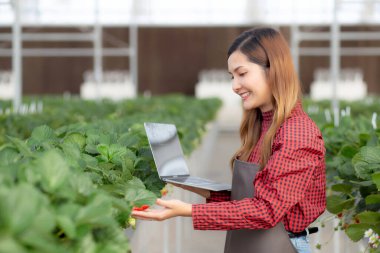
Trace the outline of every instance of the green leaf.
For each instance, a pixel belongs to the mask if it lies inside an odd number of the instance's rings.
[[[25,142],[20,140],[20,139],[8,136],[7,136],[10,141],[11,141],[24,157],[33,157],[34,155],[30,149]]]
[[[7,166],[15,163],[20,158],[20,154],[16,151],[16,149],[9,147],[5,147],[0,150],[0,165],[2,165]]]
[[[34,147],[40,146],[44,146],[45,149],[52,148],[56,143],[57,145],[57,138],[54,132],[54,130],[46,125],[41,125],[43,126],[36,127],[32,132],[30,139],[28,140],[28,144]]]
[[[328,196],[327,199],[327,210],[332,213],[335,214],[337,214],[343,211],[351,208],[354,206],[355,200],[353,199],[344,199],[341,197],[334,195],[332,196]]]
[[[77,143],[71,142],[66,142],[61,145],[61,147],[65,155],[65,159],[69,165],[75,168],[79,167],[80,168],[83,166],[80,166],[81,154],[80,148]]]
[[[355,185],[367,187],[373,185],[373,182],[371,180],[365,181],[358,181],[350,180],[350,184],[351,183]]]
[[[74,132],[67,135],[64,139],[64,143],[74,143],[78,145],[81,150],[83,150],[86,144],[86,137],[83,135],[79,133]]]
[[[17,234],[22,232],[33,223],[34,220],[38,213],[39,213],[42,202],[42,197],[40,193],[32,186],[26,183],[22,183],[9,190],[4,190],[0,192],[0,223],[4,227],[8,227],[12,233]]]
[[[36,161],[35,165],[42,178],[42,185],[46,191],[51,192],[55,191],[65,183],[67,179],[70,175],[70,171],[67,164],[63,158],[57,151],[53,150],[49,150],[41,155]]]
[[[97,151],[99,152],[100,156],[100,157],[102,160],[107,162],[110,161],[110,157],[109,146],[105,144],[101,144],[97,145]]]
[[[344,145],[340,151],[340,154],[345,157],[348,158],[353,158],[356,153],[358,153],[358,148],[354,147],[356,146],[348,145]]]
[[[146,188],[144,184],[141,180],[142,179],[136,178],[138,177],[134,177],[130,180],[126,182],[128,183],[126,183],[125,188],[130,189],[128,188],[133,188],[138,189],[138,188],[142,189],[146,189]]]
[[[17,241],[10,235],[5,235],[0,238],[0,253],[27,253],[30,251],[28,251]]]
[[[109,153],[111,162],[112,162],[117,165],[121,166],[122,162],[124,158],[127,154],[127,150],[126,148],[121,146],[118,144],[112,144],[109,149]]]
[[[364,235],[365,231],[372,227],[368,224],[352,224],[350,225],[349,225],[345,232],[352,241],[357,242],[364,237]]]
[[[137,188],[129,188],[126,190],[125,199],[130,202],[132,206],[140,206],[145,204],[150,206],[154,204],[157,198],[155,194],[145,189]]]
[[[107,196],[100,194],[96,194],[90,203],[81,209],[80,209],[78,214],[76,218],[76,222],[79,224],[86,224],[107,225],[107,224],[112,222],[111,213],[111,209],[112,205],[111,198]]]
[[[36,216],[33,222],[29,228],[29,229],[37,232],[40,234],[51,234],[56,225],[55,218],[55,214],[50,210],[50,206],[45,205],[47,206],[42,206],[40,210]]]
[[[130,133],[126,133],[122,135],[121,135],[118,141],[119,144],[126,147],[138,147],[139,139],[139,137]]]
[[[365,180],[370,180],[370,175],[379,170],[380,170],[380,147],[373,147],[365,146],[360,149],[360,151],[353,157],[352,162],[354,166],[357,176]]]
[[[375,204],[379,204],[380,202],[380,194],[371,194],[373,195],[368,195],[365,199],[366,204],[368,205]]]
[[[131,206],[129,205],[128,204],[124,199],[114,198],[111,200],[113,201],[113,205],[117,208],[124,213],[127,213],[129,215],[131,210]]]
[[[98,162],[96,158],[87,154],[83,153],[81,153],[81,160],[82,158],[84,162],[85,162],[87,167],[96,167],[98,164]]]
[[[365,146],[370,139],[372,137],[367,133],[361,133],[360,135],[359,133],[360,144],[361,146]]]
[[[123,178],[126,180],[131,180],[133,178],[134,166],[133,166],[134,164],[132,160],[132,159],[125,157],[122,160]]]
[[[101,185],[100,188],[113,195],[118,197],[123,198],[125,194],[125,185],[116,183],[115,184],[111,184]]]
[[[338,172],[340,177],[343,179],[351,180],[353,179],[357,179],[356,175],[355,170],[351,162],[352,161],[349,161],[345,162],[336,166],[334,166],[334,170],[336,168]]]
[[[333,191],[340,192],[348,194],[351,194],[352,189],[352,185],[346,184],[333,184],[331,188]]]
[[[99,152],[97,150],[97,146],[99,143],[99,136],[95,133],[96,134],[88,133],[87,132],[86,146],[85,151],[89,153],[90,154],[99,154]]]
[[[378,190],[380,191],[380,172],[372,174],[372,180],[376,185]]]
[[[69,179],[70,185],[75,192],[83,196],[88,196],[93,193],[96,188],[89,177],[84,174],[80,173],[76,173],[78,174],[74,175]]]
[[[138,156],[141,157],[147,158],[149,159],[153,159],[153,157],[150,147],[142,147],[138,149]]]
[[[67,237],[71,239],[75,239],[76,235],[76,229],[75,224],[71,218],[67,216],[61,215],[60,215],[56,217],[58,226],[62,229],[67,236]]]
[[[78,250],[75,252],[88,253],[97,253],[96,250],[96,242],[95,242],[91,233],[86,233],[86,234],[82,240],[78,242]]]
[[[368,211],[367,211],[357,214],[357,216],[359,219],[361,223],[369,223],[371,224],[380,223],[380,213],[378,212]]]
[[[58,216],[67,216],[74,220],[74,219],[77,215],[82,207],[79,205],[72,202],[68,202],[68,203],[63,204],[57,207],[56,208],[56,212]]]
[[[23,232],[21,236],[20,235],[20,240],[23,244],[28,246],[30,248],[34,248],[36,252],[45,253],[55,252],[58,253],[63,253],[67,252],[64,248],[63,244],[58,244],[55,239],[52,235],[39,234],[32,230],[28,230],[24,232]]]

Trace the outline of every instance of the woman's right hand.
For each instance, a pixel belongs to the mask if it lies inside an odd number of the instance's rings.
[[[210,191],[208,190],[195,187],[185,185],[181,185],[173,183],[169,183],[175,186],[189,191],[197,194],[205,198],[209,198],[210,196]]]

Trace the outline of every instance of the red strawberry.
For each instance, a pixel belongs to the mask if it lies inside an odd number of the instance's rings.
[[[166,188],[164,188],[160,191],[162,196],[163,196],[167,195],[168,191]]]
[[[143,211],[149,208],[149,205],[143,205],[140,207],[133,207],[133,209],[131,210],[136,211]]]

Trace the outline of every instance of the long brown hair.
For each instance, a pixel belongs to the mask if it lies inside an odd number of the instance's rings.
[[[228,50],[228,57],[234,52],[238,50],[245,55],[252,62],[261,66],[265,71],[266,79],[272,93],[272,103],[274,107],[274,111],[273,120],[263,140],[260,152],[260,167],[263,169],[271,156],[273,140],[278,129],[290,114],[297,102],[302,100],[302,93],[299,79],[295,70],[288,44],[280,32],[271,28],[256,28],[244,32],[237,37]],[[263,118],[259,107],[251,110],[244,110],[240,128],[241,147],[236,152],[232,158],[230,163],[232,168],[234,159],[238,156],[240,160],[247,161],[253,149],[259,140],[262,122]]]

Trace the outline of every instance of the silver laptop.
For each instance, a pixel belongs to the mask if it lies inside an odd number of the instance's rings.
[[[145,129],[153,156],[158,172],[160,179],[166,182],[191,186],[214,191],[231,190],[231,185],[218,183],[213,181],[197,177],[190,176],[189,170],[185,160],[175,125],[171,124],[155,123],[144,123]]]

